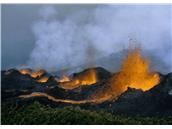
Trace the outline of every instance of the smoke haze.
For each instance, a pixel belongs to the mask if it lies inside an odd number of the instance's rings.
[[[112,54],[117,53],[128,47],[130,39],[133,39],[140,44],[144,52],[147,54],[147,50],[158,58],[158,62],[153,62],[153,65],[161,64],[165,64],[167,69],[155,69],[158,70],[168,72],[172,71],[172,59],[171,55],[172,51],[172,46],[171,39],[172,35],[171,30],[172,24],[171,19],[172,15],[171,10],[171,5],[118,5],[112,4],[110,5],[88,5],[85,7],[87,5],[67,5],[63,6],[59,5],[40,5],[35,7],[39,9],[37,18],[34,18],[31,27],[34,37],[35,43],[31,43],[35,45],[31,47],[28,46],[28,49],[32,49],[31,52],[28,52],[27,66],[34,68],[43,68],[49,71],[54,70],[59,70],[68,69],[79,66],[85,64],[93,66],[95,61],[96,60],[103,57],[106,57]],[[118,63],[118,61],[111,60],[113,62]],[[3,61],[5,60],[5,54]],[[21,56],[23,54],[18,54]],[[26,45],[22,45],[22,47]],[[22,50],[26,51],[25,49]]]
[[[103,5],[99,5],[93,9],[91,14],[89,10],[83,10],[76,12],[72,13],[64,18],[59,20],[58,8],[56,9],[52,6],[43,7],[40,11],[40,20],[35,22],[33,26],[33,30],[36,40],[36,44],[31,54],[31,57],[29,63],[32,67],[39,67],[47,69],[62,69],[71,68],[82,64],[87,63],[88,59],[93,57],[98,58],[109,55],[113,53],[121,51],[124,48],[128,46],[129,39],[135,38],[140,44],[143,50],[151,50],[156,53],[166,64],[170,64],[171,43],[170,26],[170,6],[139,6],[135,5],[127,6]],[[92,55],[88,54],[88,49],[91,45],[94,49],[91,53]]]

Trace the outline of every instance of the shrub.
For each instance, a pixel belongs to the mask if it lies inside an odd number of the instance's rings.
[[[129,117],[117,115],[113,115],[109,113],[102,111],[98,111],[100,112],[86,110],[75,107],[69,106],[62,108],[52,108],[48,106],[41,105],[40,103],[36,102],[32,103],[34,104],[20,106],[16,105],[2,105],[1,122],[1,124],[27,124],[25,125],[32,124],[40,125],[53,124],[57,125],[62,124],[70,124],[68,125],[75,124],[73,125],[96,124],[172,124],[172,117],[161,118],[151,117],[138,117],[140,116],[134,117]]]

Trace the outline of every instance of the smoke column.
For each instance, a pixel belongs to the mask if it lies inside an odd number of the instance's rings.
[[[92,58],[97,59],[104,56],[107,56],[113,53],[118,52],[128,45],[129,38],[135,38],[140,43],[143,50],[150,50],[156,54],[169,68],[172,72],[171,63],[171,55],[172,51],[171,36],[171,18],[170,5],[115,5],[98,5],[91,10],[83,9],[79,11],[71,12],[70,15],[63,16],[63,19],[60,19],[59,9],[52,6],[44,7],[40,9],[40,20],[34,22],[32,29],[35,36],[36,43],[34,48],[30,56],[30,59],[27,64],[33,68],[43,68],[47,70],[59,70],[71,68],[78,66],[82,64],[86,64]],[[89,48],[93,48],[90,50]]]

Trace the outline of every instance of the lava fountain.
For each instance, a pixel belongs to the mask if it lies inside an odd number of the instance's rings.
[[[95,94],[94,98],[103,98],[112,99],[116,98],[120,95],[127,90],[128,86],[129,87],[137,89],[140,89],[144,91],[146,91],[152,88],[160,82],[160,78],[158,73],[152,72],[150,71],[149,66],[149,61],[142,56],[141,53],[141,49],[137,48],[133,49],[134,50],[129,51],[128,56],[124,59],[120,72],[116,74],[109,80],[110,86],[110,88],[103,90],[105,91],[100,91],[96,96]]]
[[[149,61],[143,57],[141,55],[140,49],[136,48],[134,50],[129,53],[127,57],[124,61],[122,65],[122,67],[121,71],[117,76],[117,77],[112,78],[111,82],[113,86],[111,87],[113,87],[116,85],[121,85],[125,86],[125,88],[129,87],[137,89],[141,89],[144,91],[146,91],[150,89],[159,83],[160,79],[158,74],[154,72],[150,72],[149,65]]]

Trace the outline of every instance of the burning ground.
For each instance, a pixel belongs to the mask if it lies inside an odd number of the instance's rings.
[[[74,73],[71,75],[62,75],[61,77],[53,75],[49,73],[42,69],[36,70],[28,69],[12,69],[5,71],[1,71],[2,77],[2,104],[5,105],[13,104],[22,105],[26,105],[35,101],[42,103],[44,105],[48,105],[54,107],[63,107],[71,105],[75,107],[78,106],[83,109],[98,111],[100,110],[104,110],[113,114],[126,115],[131,116],[135,115],[148,116],[172,116],[172,106],[170,102],[172,102],[172,74],[163,75],[157,72],[151,71],[149,67],[149,60],[144,58],[141,54],[141,49],[136,48],[131,50],[123,61],[121,68],[118,73],[112,73],[101,67],[94,67],[86,69],[78,73]]]

